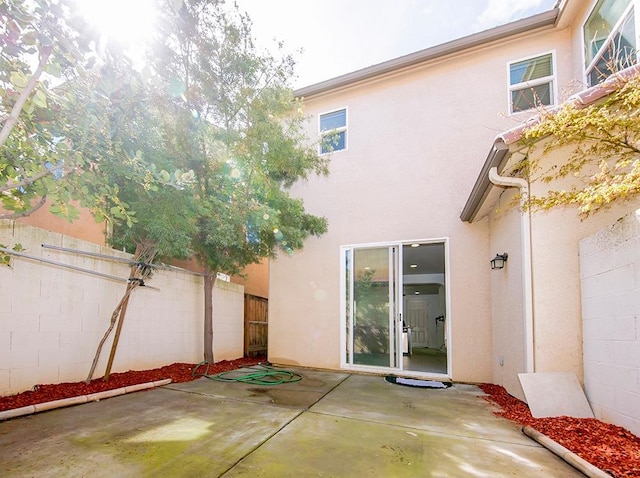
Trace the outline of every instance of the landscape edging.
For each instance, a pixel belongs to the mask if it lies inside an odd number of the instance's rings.
[[[612,476],[598,468],[563,446],[530,426],[526,425],[522,427],[522,432],[555,454],[588,477],[591,478],[610,478]]]
[[[100,392],[57,400],[42,403],[3,411],[0,411],[0,421],[53,409],[95,401],[138,391],[170,384],[172,381],[170,378],[161,380],[134,385],[127,386],[115,389],[107,390]]]

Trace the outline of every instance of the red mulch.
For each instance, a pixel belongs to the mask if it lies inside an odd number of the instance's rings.
[[[486,399],[495,403],[503,409],[495,414],[524,425],[529,425],[602,470],[617,478],[625,478],[640,477],[640,438],[622,427],[604,423],[594,418],[574,418],[565,416],[550,418],[533,418],[527,405],[523,402],[508,394],[503,387],[491,384],[481,384],[480,388],[489,395]]]
[[[132,371],[110,374],[109,380],[105,382],[102,378],[94,379],[88,384],[84,382],[36,385],[32,390],[9,396],[0,397],[0,411],[22,407],[50,401],[84,395],[118,388],[170,378],[174,382],[187,382],[200,377],[192,375],[192,371],[197,364],[175,363],[174,364],[151,370]],[[222,372],[260,363],[266,361],[265,357],[254,357],[252,358],[244,358],[228,361],[221,361],[209,366],[208,374],[212,375]],[[200,367],[198,373],[202,374],[206,371]]]

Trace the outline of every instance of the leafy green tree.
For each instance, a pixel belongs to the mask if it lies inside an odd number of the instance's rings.
[[[114,227],[113,242],[131,248],[139,242],[156,244],[160,255],[176,258],[191,252],[205,268],[205,360],[213,363],[212,338],[212,286],[216,271],[235,275],[247,265],[275,255],[277,250],[289,253],[301,248],[308,235],[321,235],[327,228],[325,219],[307,213],[301,201],[290,196],[287,188],[312,173],[323,174],[327,172],[326,158],[320,157],[304,135],[302,110],[288,85],[294,64],[289,56],[278,59],[257,52],[251,40],[250,20],[235,9],[227,9],[222,2],[208,0],[166,1],[158,41],[148,55],[151,90],[144,109],[152,118],[153,128],[144,128],[154,140],[142,138],[135,144],[144,157],[154,158],[154,163],[182,171],[192,171],[192,182],[178,191],[144,189],[135,184],[120,184],[120,198],[135,210],[138,222],[129,227]]]
[[[514,168],[532,180],[551,184],[551,189],[542,196],[529,197],[529,207],[534,210],[546,210],[560,206],[574,206],[585,217],[616,202],[636,200],[640,197],[640,74],[630,74],[628,69],[625,74],[614,74],[603,87],[610,89],[611,93],[601,100],[588,106],[583,106],[575,102],[568,102],[556,110],[542,111],[539,121],[526,128],[522,140],[529,146],[526,158]],[[561,164],[544,169],[543,165],[546,153],[570,146],[569,158]],[[578,182],[568,189],[554,189],[553,182],[572,177]],[[534,153],[541,140],[545,140],[542,147],[542,155]]]
[[[79,216],[74,201],[93,210],[98,219],[120,220],[130,224],[135,220],[126,203],[120,202],[118,187],[109,181],[108,169],[119,170],[119,174],[148,187],[164,181],[159,170],[157,174],[135,149],[128,149],[115,130],[124,105],[134,104],[140,81],[117,48],[97,54],[93,47],[97,42],[93,32],[75,14],[74,0],[0,0],[0,207],[0,219],[15,219],[29,215],[49,201],[51,212],[71,220]],[[106,72],[105,62],[116,67]]]

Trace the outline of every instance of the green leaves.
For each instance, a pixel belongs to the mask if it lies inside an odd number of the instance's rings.
[[[19,89],[25,88],[28,82],[28,79],[25,74],[21,71],[12,71],[10,74],[10,81],[12,85]]]
[[[11,254],[0,251],[0,264],[5,266],[10,267],[11,263]],[[16,252],[20,252],[25,250],[20,243],[15,243],[11,249]],[[0,244],[0,248],[4,249],[8,249],[8,246],[4,245],[5,244]]]
[[[615,91],[597,103],[582,107],[574,103],[567,103],[556,111],[543,113],[540,121],[525,130],[522,140],[529,149],[525,159],[514,168],[527,173],[532,181],[539,181],[552,185],[570,178],[573,184],[568,190],[551,189],[544,195],[530,198],[530,207],[535,210],[545,210],[562,206],[575,206],[584,218],[614,203],[640,197],[640,75],[631,77],[614,77],[612,81],[617,82]],[[562,148],[567,148],[566,159],[560,164],[543,167],[545,156]],[[540,156],[537,152],[542,143],[542,158],[535,160],[529,159]]]
[[[327,174],[327,165],[304,135],[302,109],[288,86],[293,64],[290,57],[276,58],[255,52],[248,18],[220,2],[196,0],[164,0],[163,32],[148,53],[143,75],[118,50],[108,48],[99,54],[90,50],[93,33],[75,17],[65,17],[69,0],[40,0],[35,4],[12,0],[0,0],[0,20],[5,22],[12,41],[0,44],[0,91],[0,112],[9,112],[24,90],[29,92],[20,111],[20,117],[0,146],[0,199],[10,218],[29,214],[47,198],[51,213],[72,220],[78,217],[78,206],[90,208],[97,220],[109,221],[113,231],[112,244],[132,250],[137,243],[153,244],[164,257],[184,257],[194,253],[213,270],[232,273],[279,250],[289,254],[302,247],[307,236],[326,232],[326,220],[306,213],[302,203],[288,195],[287,188],[311,174]],[[32,67],[34,58],[46,59],[43,76]],[[50,87],[48,74],[59,79]]]

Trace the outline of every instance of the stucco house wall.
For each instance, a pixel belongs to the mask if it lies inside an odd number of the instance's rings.
[[[47,201],[44,206],[28,216],[18,219],[17,223],[36,227],[55,232],[71,237],[94,243],[102,246],[106,244],[107,224],[104,222],[97,222],[89,210],[76,203],[79,213],[79,217],[72,222],[54,215],[49,212],[50,201]],[[4,211],[0,207],[0,212]]]
[[[580,269],[579,241],[611,223],[638,207],[638,201],[631,204],[619,204],[586,219],[580,217],[575,209],[565,208],[531,214],[531,241],[533,316],[533,341],[534,359],[532,372],[572,371],[583,380],[583,348],[581,300],[579,275]],[[558,61],[558,72],[564,76],[558,92],[561,101],[585,89],[583,25],[597,2],[593,0],[588,2],[562,2],[562,10],[555,27],[565,32],[566,44],[563,48],[564,61]],[[502,351],[507,351],[504,367],[494,365],[494,381],[503,385],[514,395],[524,399],[519,383],[513,380],[513,370],[505,369],[508,358],[520,359],[522,351],[511,340],[511,333],[500,330],[500,323],[507,323],[504,318],[511,317],[513,324],[518,325],[524,321],[523,296],[513,289],[513,282],[492,279],[491,291],[494,333],[494,353],[500,356]],[[520,234],[521,220],[510,210],[504,210],[504,202],[516,192],[493,186],[480,214],[473,221],[481,220],[488,210],[491,244],[505,244]],[[512,130],[502,132],[496,136],[496,144],[509,144],[508,162],[499,167],[501,174],[508,176],[512,174],[511,168],[528,150],[513,140],[517,133]],[[543,155],[542,150],[545,143],[541,142],[531,154],[530,159],[541,159],[540,172],[565,162],[572,149],[567,148]],[[532,195],[543,195],[551,186],[555,189],[567,189],[575,183],[572,177],[549,186],[535,180],[529,185]],[[512,261],[514,253],[520,252],[522,246],[512,241],[513,250],[497,248],[494,252],[509,252],[510,258],[507,270],[517,267],[522,263]]]
[[[503,191],[496,208],[490,216],[490,258],[498,254],[508,253],[508,260],[503,269],[492,271],[490,275],[492,331],[492,383],[503,386],[514,396],[524,400],[524,395],[516,374],[526,371],[523,272],[522,235],[520,220],[520,214],[517,208],[511,205],[516,192],[513,188]]]
[[[579,242],[609,224],[640,206],[640,200],[632,203],[620,204],[592,215],[587,219],[581,218],[575,208],[561,208],[531,214],[531,250],[533,294],[533,317],[534,368],[531,372],[573,371],[579,379],[583,381],[582,316],[580,285],[580,265]],[[518,357],[518,348],[512,340],[510,331],[500,331],[499,324],[495,320],[501,317],[512,317],[514,325],[522,323],[522,295],[512,288],[519,272],[508,280],[492,280],[492,304],[494,316],[494,349],[498,355],[500,350],[510,350],[508,356]],[[502,206],[512,192],[504,191],[499,204],[495,204],[491,213],[491,233],[492,243],[506,244],[511,240],[511,249],[497,250],[493,252],[509,252],[509,261],[505,270],[519,267],[520,263],[515,256],[521,254],[521,245],[512,240],[520,237],[520,218],[514,218],[515,211]],[[542,171],[564,163],[570,150],[566,148],[549,153],[540,158],[540,167]],[[530,194],[543,196],[550,188],[569,189],[574,182],[571,178],[551,185],[536,181],[530,183]],[[504,378],[512,377],[501,382],[500,377],[502,372],[499,367],[493,378],[514,395],[523,398],[519,383],[514,381],[510,371]],[[541,143],[533,154],[539,156],[545,144]],[[522,150],[515,146],[513,152],[516,159]]]
[[[330,177],[313,178],[296,186],[292,193],[303,199],[309,212],[328,217],[330,231],[321,237],[308,240],[304,250],[290,257],[280,256],[271,264],[269,359],[274,362],[336,368],[340,367],[340,292],[339,247],[343,245],[419,239],[449,238],[451,307],[448,316],[451,329],[452,377],[457,380],[492,381],[496,359],[493,349],[489,259],[496,253],[490,246],[488,222],[462,223],[459,218],[465,194],[471,187],[484,158],[483,154],[498,130],[518,125],[527,115],[508,116],[507,67],[508,62],[554,50],[559,65],[572,56],[568,32],[548,28],[538,32],[520,35],[376,78],[305,98],[305,110],[309,117],[308,134],[313,138],[318,137],[318,115],[347,107],[348,150],[331,153]],[[559,68],[558,81],[562,85],[571,76]]]

